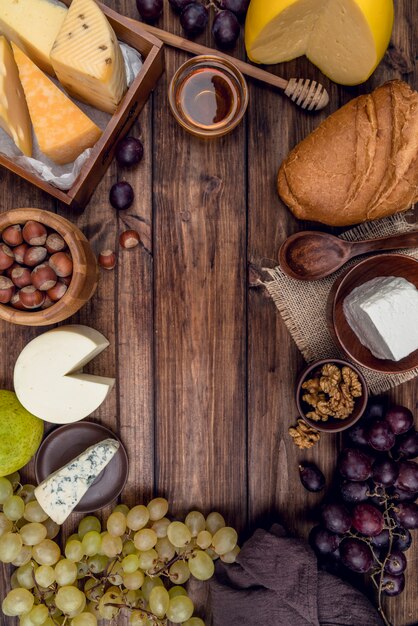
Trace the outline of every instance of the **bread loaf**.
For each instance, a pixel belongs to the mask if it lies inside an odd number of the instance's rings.
[[[314,131],[293,149],[281,165],[278,176],[278,190],[280,196],[297,218],[315,221],[334,226],[344,226],[384,217],[408,209],[418,198],[418,94],[402,81],[394,80],[383,85],[370,94],[357,97],[331,115]]]

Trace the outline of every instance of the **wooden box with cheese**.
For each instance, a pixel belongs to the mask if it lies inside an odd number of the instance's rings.
[[[13,36],[13,10],[2,22],[2,13],[4,8],[0,10],[0,34],[4,34],[10,41],[18,68],[24,92],[30,79],[37,88],[41,80],[50,81],[48,74],[56,74],[70,96],[79,95],[83,100],[83,90],[92,94],[102,106],[97,107],[113,114],[102,133],[76,106],[74,108],[82,119],[83,130],[80,134],[80,142],[86,142],[85,146],[93,145],[90,155],[82,166],[80,172],[72,186],[68,190],[64,191],[45,181],[26,169],[14,159],[0,153],[0,164],[48,193],[69,207],[80,210],[84,208],[113,158],[117,142],[126,135],[156,85],[164,67],[162,42],[142,28],[140,23],[125,17],[97,2],[98,6],[110,25],[109,43],[106,39],[99,50],[105,50],[107,44],[113,44],[112,29],[119,41],[132,47],[142,55],[143,65],[118,104],[112,104],[112,97],[123,93],[123,86],[115,84],[114,75],[103,88],[104,93],[100,93],[99,81],[95,81],[98,89],[90,81],[90,76],[86,75],[85,85],[81,81],[76,95],[71,92],[71,62],[66,69],[61,61],[67,42],[56,40],[49,58],[42,56],[42,50],[32,51],[30,44],[30,33],[25,41],[25,33],[19,35],[19,45],[22,38],[24,55],[16,44],[16,36]],[[38,112],[41,121],[37,128],[32,115],[30,99],[26,90],[26,100],[40,147],[45,154],[54,154],[55,145],[48,148],[49,136],[42,121],[43,111]],[[60,108],[73,106],[71,100],[63,95],[64,102],[60,103]],[[121,56],[119,51],[120,58],[106,58],[105,61],[116,65],[121,62]],[[75,5],[83,7],[85,0],[73,0]],[[63,6],[61,10],[71,20],[70,13]],[[62,0],[69,8],[72,4],[72,0]],[[45,33],[41,33],[43,42],[47,39]],[[38,76],[31,76],[29,72],[36,72]],[[43,0],[30,0],[36,4]],[[36,96],[32,90],[32,97],[36,100]],[[72,145],[67,146],[71,154]],[[71,23],[71,31],[76,30]],[[81,24],[85,29],[89,25]],[[112,53],[105,52],[110,57]],[[50,83],[52,90],[54,85]]]

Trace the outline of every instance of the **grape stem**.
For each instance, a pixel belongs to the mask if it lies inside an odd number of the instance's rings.
[[[171,566],[175,563],[182,560],[187,561],[189,556],[191,556],[194,550],[182,554],[178,554],[166,563],[161,566],[160,568],[152,570],[148,570],[147,573],[148,576],[153,577],[160,575],[168,576],[169,575],[168,571]]]
[[[156,615],[149,611],[143,608],[139,608],[141,609],[136,609],[143,613],[149,618],[157,625],[155,626],[167,626],[167,621],[165,620],[161,621]],[[106,603],[106,606],[108,606],[120,609],[125,608],[132,611],[132,607],[131,607],[125,603]]]

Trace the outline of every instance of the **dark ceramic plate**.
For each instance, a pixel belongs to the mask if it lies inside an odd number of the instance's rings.
[[[37,453],[35,461],[35,471],[37,482],[40,483],[52,473],[66,464],[91,446],[108,438],[117,439],[121,444],[119,449],[111,461],[101,473],[74,510],[83,513],[94,512],[110,503],[119,496],[127,480],[129,467],[127,453],[120,439],[111,431],[105,427],[92,422],[82,421],[76,423],[68,424],[55,429],[43,441]]]

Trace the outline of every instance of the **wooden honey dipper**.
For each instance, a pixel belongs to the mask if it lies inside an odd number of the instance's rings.
[[[219,51],[215,50],[142,22],[141,27],[158,38],[166,44],[172,47],[179,49],[198,55],[211,55],[215,54],[220,57],[224,58],[233,64],[245,75],[283,90],[285,94],[294,102],[303,109],[310,111],[319,111],[326,107],[329,101],[329,96],[323,85],[313,80],[307,79],[298,79],[292,78],[289,80],[284,79],[253,65]]]

